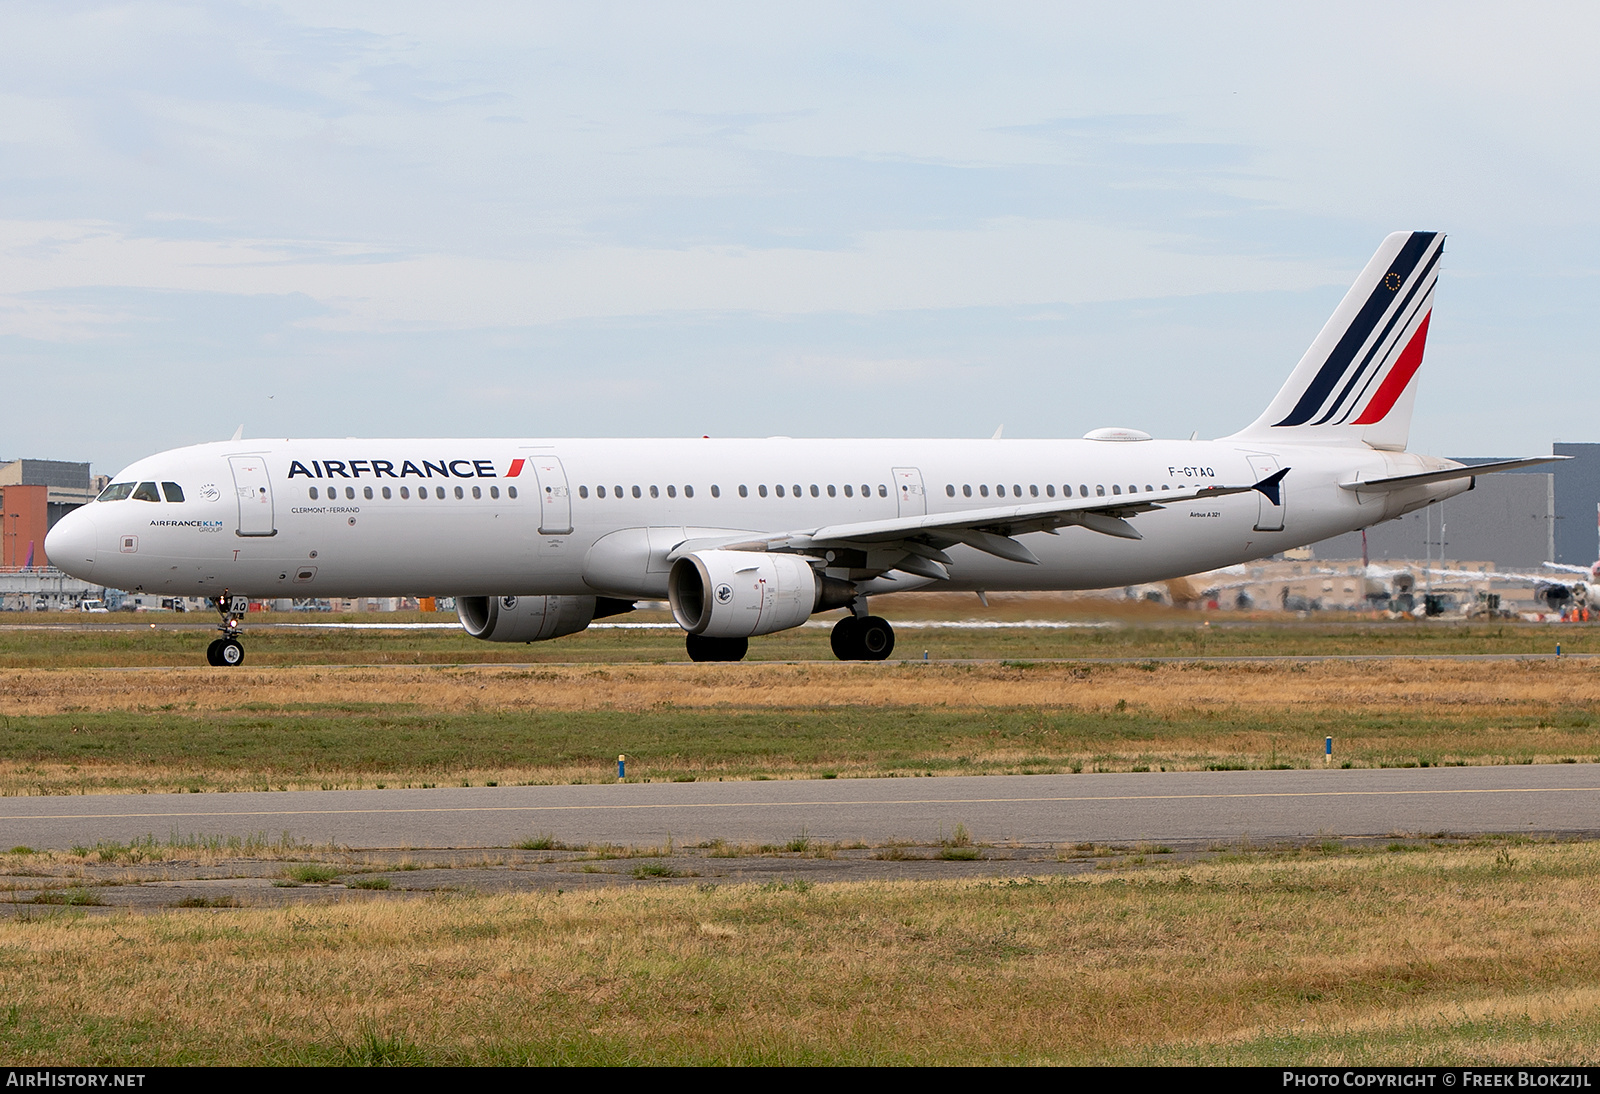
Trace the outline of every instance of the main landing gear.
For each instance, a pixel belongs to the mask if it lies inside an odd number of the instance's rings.
[[[689,633],[686,637],[686,648],[690,660],[696,662],[736,662],[742,660],[748,651],[748,638],[711,637]]]
[[[883,618],[869,615],[858,617],[852,615],[840,620],[833,629],[831,636],[831,645],[835,656],[842,660],[856,660],[875,661],[887,659],[894,649],[895,638],[892,626]]]
[[[223,636],[211,642],[206,653],[208,664],[219,667],[232,667],[242,664],[244,657],[244,649],[239,637],[240,623],[244,613],[248,611],[248,598],[232,598],[225,589],[223,594],[215,598],[213,602],[221,617],[218,629]]]

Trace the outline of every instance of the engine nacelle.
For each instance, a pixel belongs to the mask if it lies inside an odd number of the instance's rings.
[[[818,578],[807,560],[793,555],[740,551],[709,550],[688,555],[674,562],[668,581],[669,599],[675,619],[688,633],[710,637],[743,638],[772,633],[801,625],[821,604],[825,583]]]
[[[596,615],[597,598],[581,596],[518,596],[484,597],[456,597],[458,618],[469,636],[483,640],[498,642],[531,642],[547,640],[583,631]]]

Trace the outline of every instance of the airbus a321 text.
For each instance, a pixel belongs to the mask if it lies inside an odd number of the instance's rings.
[[[127,590],[214,598],[223,630],[207,654],[212,664],[241,663],[240,622],[249,598],[450,595],[468,634],[492,642],[533,642],[571,634],[648,599],[668,598],[693,660],[739,660],[753,637],[799,626],[815,613],[844,609],[831,640],[840,659],[883,659],[895,645],[892,626],[867,610],[872,595],[905,590],[1071,590],[1147,583],[1239,563],[1390,519],[1472,488],[1474,475],[1551,461],[1548,456],[1469,467],[1405,451],[1444,237],[1436,232],[1401,232],[1387,237],[1274,399],[1250,426],[1218,441],[1160,441],[1134,429],[1102,428],[1076,440],[600,439],[380,439],[236,440],[172,450],[138,461],[119,474],[97,500],[61,518],[45,542],[49,560],[75,577]]]

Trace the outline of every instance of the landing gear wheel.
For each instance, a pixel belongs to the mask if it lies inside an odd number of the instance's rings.
[[[847,616],[837,622],[831,632],[830,642],[833,653],[839,660],[861,660],[863,656],[860,645],[858,620],[853,616]]]
[[[206,654],[207,663],[212,666],[220,666],[222,663],[219,657],[218,649],[223,643],[223,639],[215,639],[209,645]]]
[[[748,650],[748,638],[727,638],[688,634],[686,638],[686,648],[689,658],[696,662],[737,662],[744,658]]]
[[[895,644],[895,637],[891,625],[880,617],[868,616],[856,621],[855,636],[860,659],[872,661],[880,661],[888,658],[892,652]]]
[[[242,664],[244,657],[244,650],[242,645],[237,639],[231,638],[219,639],[215,644],[216,648],[216,659],[215,664],[225,667],[233,667]]]

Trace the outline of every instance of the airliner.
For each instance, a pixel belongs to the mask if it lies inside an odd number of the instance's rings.
[[[493,642],[536,642],[570,635],[647,600],[667,599],[695,661],[740,661],[751,639],[802,625],[815,613],[843,611],[832,632],[832,651],[845,660],[884,660],[895,647],[892,624],[868,611],[869,598],[888,592],[1074,590],[1152,582],[1244,562],[1390,519],[1473,488],[1475,475],[1554,461],[1547,455],[1471,467],[1406,451],[1417,374],[1424,352],[1445,236],[1431,231],[1388,235],[1266,410],[1246,428],[1217,440],[1161,441],[1133,428],[1102,428],[1069,440],[735,439],[235,439],[163,452],[130,465],[91,503],[63,516],[45,540],[48,559],[75,577],[135,592],[208,597],[218,606],[220,635],[207,650],[211,665],[236,666],[244,660],[241,625],[250,598],[449,595],[469,636]]]

